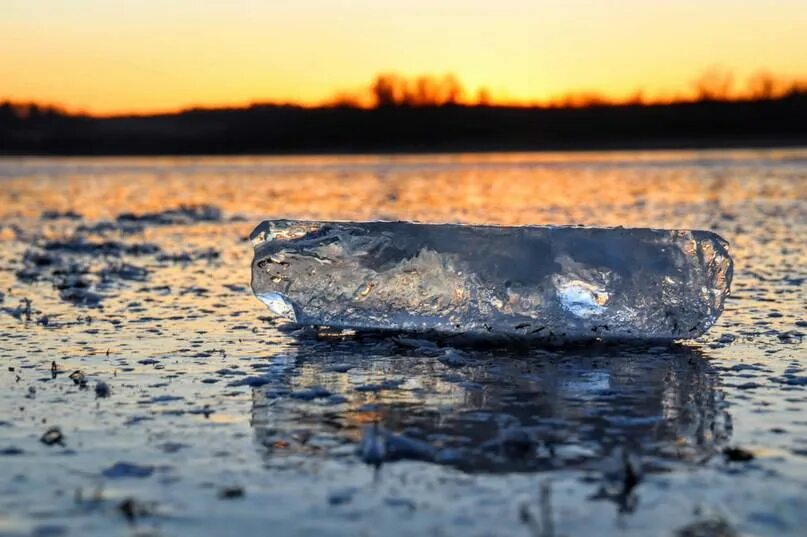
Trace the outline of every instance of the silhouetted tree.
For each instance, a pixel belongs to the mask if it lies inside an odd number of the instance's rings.
[[[370,88],[376,107],[404,106],[415,107],[430,107],[460,104],[464,95],[464,89],[456,76],[449,74],[439,77],[424,75],[411,79],[395,74],[382,74],[377,76]]]
[[[730,99],[734,80],[733,75],[728,71],[719,67],[712,67],[703,72],[694,82],[697,101],[718,101]]]
[[[370,88],[375,98],[375,103],[377,107],[401,106],[405,93],[405,84],[402,78],[395,74],[379,74]]]
[[[776,91],[777,82],[771,74],[767,72],[759,72],[751,77],[748,82],[749,99],[758,100],[768,100],[774,98]]]

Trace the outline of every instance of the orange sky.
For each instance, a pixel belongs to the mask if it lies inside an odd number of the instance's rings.
[[[714,65],[732,71],[740,82],[761,68],[790,78],[807,76],[807,3],[803,0],[545,0],[541,1],[311,0],[218,0],[2,0],[0,19],[0,100],[37,101],[100,114],[173,110],[190,106],[242,105],[253,101],[292,100],[311,105],[326,100],[338,91],[365,87],[376,73],[394,71],[406,75],[455,73],[473,95],[480,86],[489,87],[495,100],[542,101],[568,92],[597,91],[620,99],[641,88],[649,98],[686,94],[697,76]]]

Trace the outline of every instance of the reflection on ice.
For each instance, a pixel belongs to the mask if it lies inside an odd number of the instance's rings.
[[[576,280],[571,280],[558,278],[555,284],[561,307],[578,317],[588,317],[603,313],[605,310],[604,306],[608,299],[608,293],[601,289],[587,282]]]
[[[259,300],[265,304],[270,311],[276,315],[286,319],[292,322],[296,322],[297,320],[293,304],[282,293],[274,292],[269,292],[265,293],[261,293],[256,295]]]
[[[604,347],[555,351],[543,349],[513,350],[440,348],[433,343],[407,339],[375,341],[302,339],[293,353],[272,363],[260,387],[254,388],[252,420],[257,440],[272,460],[294,452],[325,457],[357,457],[374,464],[403,459],[415,459],[453,466],[468,472],[542,471],[572,467],[601,470],[606,461],[628,454],[641,460],[643,471],[661,470],[672,464],[701,461],[718,452],[730,435],[730,420],[717,389],[718,377],[697,351],[686,347]]]

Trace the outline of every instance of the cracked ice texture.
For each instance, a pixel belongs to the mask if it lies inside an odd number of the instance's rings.
[[[297,324],[355,329],[431,332],[477,336],[507,336],[572,340],[585,339],[681,339],[701,336],[720,316],[731,281],[733,265],[726,240],[709,231],[534,226],[514,227],[398,222],[331,222],[276,220],[262,222],[250,236],[256,251],[252,266],[252,289],[271,311]]]

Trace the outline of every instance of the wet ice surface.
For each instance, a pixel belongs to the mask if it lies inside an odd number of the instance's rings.
[[[807,152],[570,154],[270,159],[37,159],[0,161],[0,478],[0,535],[204,535],[240,532],[321,535],[390,534],[549,535],[800,534],[804,526],[807,443],[804,358],[807,207]],[[406,337],[362,337],[280,329],[249,291],[250,232],[256,220],[268,217],[351,219],[395,218],[476,223],[623,225],[713,229],[731,242],[736,272],[724,314],[708,333],[690,344],[662,347],[602,345],[564,349],[454,347]]]
[[[262,221],[249,236],[256,250],[252,265],[252,290],[271,312],[297,325],[363,330],[403,331],[489,339],[558,341],[691,339],[701,335],[719,318],[731,282],[732,263],[725,240],[708,231],[556,226],[487,226],[402,222],[324,222],[287,220]]]

